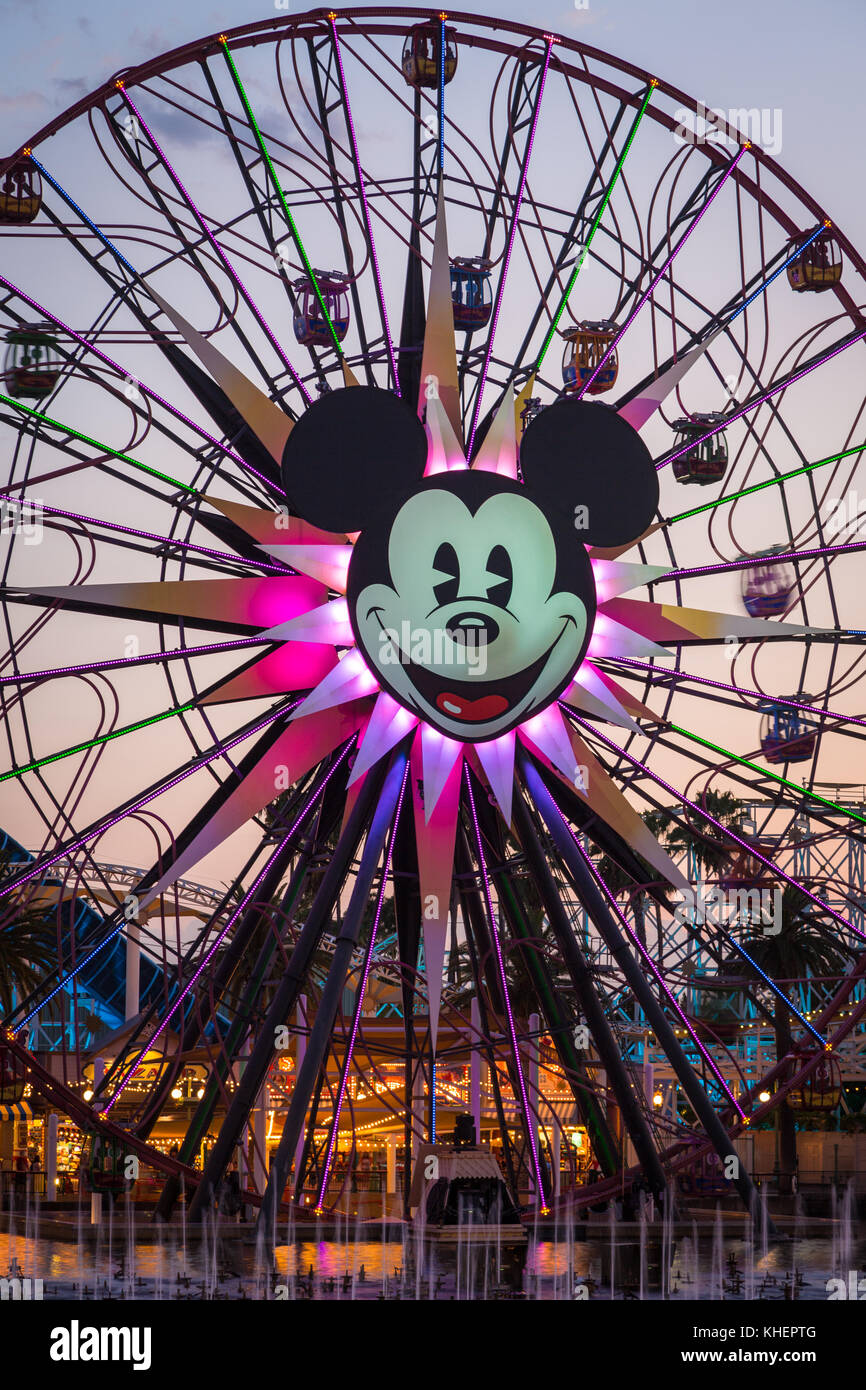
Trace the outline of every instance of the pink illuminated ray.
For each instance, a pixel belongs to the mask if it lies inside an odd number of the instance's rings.
[[[379,688],[375,676],[370,672],[357,649],[353,648],[342,657],[338,663],[315,688],[292,716],[293,720],[304,719],[313,713],[331,708],[345,702],[376,693]]]
[[[456,442],[460,457],[464,457],[457,358],[453,312],[444,192],[440,190],[437,212],[428,296],[426,323],[421,369],[418,411],[420,416],[429,404],[427,399],[428,379],[434,377],[439,398]]]
[[[453,872],[454,849],[461,788],[462,758],[456,759],[429,820],[420,789],[423,784],[423,756],[420,736],[415,737],[410,762],[415,820],[427,985],[432,1046],[435,1053],[440,1009],[442,980]]]
[[[218,686],[199,702],[204,705],[271,696],[310,689],[320,683],[337,662],[336,651],[321,644],[299,643],[283,647],[264,656],[260,660]]]
[[[318,580],[339,593],[345,593],[347,585],[347,574],[352,552],[352,545],[321,545],[269,544],[261,547],[266,552],[304,574]]]
[[[506,824],[511,825],[514,781],[515,731],[511,730],[497,739],[478,743],[474,747],[487,781],[500,809]]]
[[[454,432],[441,400],[433,396],[427,403],[427,410],[425,426],[428,438],[428,456],[424,476],[427,477],[450,471],[465,470],[467,466],[462,446]]]
[[[659,566],[593,559],[591,563],[595,584],[597,599],[600,605],[621,594],[655,581],[670,571],[670,566]]]
[[[422,723],[420,734],[422,751],[424,799],[425,817],[429,820],[457,760],[461,758],[463,746],[460,742],[450,739],[426,723]]]
[[[100,606],[157,613],[194,619],[223,620],[227,623],[247,625],[254,628],[265,628],[318,607],[327,596],[324,587],[310,578],[301,576],[265,576],[219,579],[200,579],[62,586],[32,589],[28,592]]]
[[[350,710],[333,709],[290,724],[179,856],[177,860],[143,899],[142,906],[146,906],[202,859],[217,848],[265,807],[360,728],[368,719],[369,707],[356,706]]]
[[[417,717],[394,700],[388,693],[383,691],[378,695],[350,775],[348,785],[352,785],[397,744],[418,722]]]
[[[224,515],[258,543],[327,544],[344,544],[347,538],[342,534],[323,530],[283,511],[273,511],[219,498],[206,494],[203,499],[212,507]]]
[[[354,637],[349,619],[347,602],[345,598],[340,598],[277,625],[261,634],[263,638],[283,641],[325,643],[337,646],[354,645]]]
[[[199,333],[147,283],[147,290],[217,383],[229,398],[243,418],[272,456],[277,464],[281,464],[285,444],[293,427],[293,422],[280,407],[276,405],[210,342]]]
[[[472,463],[473,469],[483,472],[490,472],[517,481],[517,436],[513,392],[509,386],[486,435]]]

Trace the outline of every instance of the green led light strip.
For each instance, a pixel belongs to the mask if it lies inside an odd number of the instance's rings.
[[[103,443],[86,435],[70,426],[57,421],[23,404],[17,400],[0,393],[0,401],[22,412],[39,421],[72,436],[113,457],[162,480],[181,490],[195,496],[199,495],[195,489],[152,467],[137,460],[125,453],[115,450]]]
[[[809,798],[860,822],[866,824],[866,817],[818,794],[746,759],[740,757],[732,752],[674,724],[669,725],[672,730],[693,741],[739,764],[747,767],[764,777],[769,777],[801,796]]]
[[[241,80],[225,37],[221,35],[222,48],[234,82],[248,119],[254,133],[271,180],[282,205],[293,239],[312,284],[332,337],[338,354],[343,357],[343,347],[338,337],[293,217]]]
[[[582,265],[586,257],[595,234],[619,176],[625,160],[657,83],[654,78],[650,84],[623,150],[619,158],[601,204],[597,212],[587,239],[582,248],[558,309],[551,324],[535,364],[534,372],[538,372],[555,334]]]
[[[100,745],[127,734],[189,711],[194,707],[194,702],[191,701],[181,706],[143,720],[67,749],[34,761],[29,764],[12,770],[0,775],[0,782],[16,777]]]
[[[811,472],[832,462],[838,461],[853,454],[866,451],[866,443],[855,446],[840,453],[790,471],[777,477],[746,487],[735,493],[721,497],[686,511],[668,519],[663,525],[668,525],[736,500],[741,497],[752,494],[773,486],[779,486],[797,476]]]

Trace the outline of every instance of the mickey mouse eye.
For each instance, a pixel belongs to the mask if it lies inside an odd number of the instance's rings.
[[[486,569],[489,582],[487,586],[487,597],[489,601],[505,608],[510,602],[513,584],[513,568],[510,555],[503,545],[497,544],[491,551],[486,564]]]
[[[434,583],[433,590],[437,605],[441,607],[445,604],[456,600],[459,591],[460,579],[459,561],[453,545],[444,541],[438,548],[434,558],[433,577],[441,582]]]

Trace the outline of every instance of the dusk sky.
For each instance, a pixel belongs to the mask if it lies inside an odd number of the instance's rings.
[[[866,11],[858,0],[831,0],[819,8],[803,0],[732,0],[723,7],[697,7],[692,0],[591,2],[585,10],[543,0],[529,10],[510,1],[497,7],[501,16],[572,36],[658,76],[709,107],[759,109],[773,156],[861,250],[866,246],[866,219],[860,141],[866,109],[862,72]],[[245,0],[222,4],[152,0],[146,6],[58,4],[56,0],[0,0],[5,76],[0,101],[0,150],[14,151],[50,119],[120,70],[220,30],[287,13]],[[813,460],[862,439],[863,344],[791,393],[788,418],[797,445]],[[42,244],[11,237],[0,242],[0,270],[38,302],[85,333],[96,315],[93,287],[61,250],[49,259]],[[233,194],[236,172],[226,152],[173,111],[141,101],[199,204],[215,218]],[[798,360],[785,351],[811,328],[817,347],[829,347],[849,323],[821,324],[840,311],[832,295],[793,295],[782,276],[767,293],[768,323],[755,318],[748,353],[764,330],[770,346],[763,373],[770,380]],[[105,227],[135,220],[86,139],[82,123],[40,146],[39,157],[93,218]],[[535,194],[568,210],[586,179],[586,165],[573,115],[552,82],[531,168]],[[695,566],[737,554],[730,544],[754,551],[781,539],[779,500],[775,492],[732,516],[684,524],[676,538],[676,563]],[[736,208],[728,189],[678,264],[696,296],[709,307],[723,304],[737,284]],[[88,792],[86,808],[94,816],[189,750],[165,725],[129,741],[121,763],[107,761]],[[391,121],[389,100],[353,65],[350,72],[362,158],[369,166],[405,172],[405,131]],[[800,686],[799,648],[769,646],[755,671],[746,657],[733,669],[729,652],[691,650],[683,666],[714,680],[754,683],[783,696]],[[63,631],[30,645],[26,668],[122,653],[129,623],[111,618],[93,626],[71,616]],[[43,712],[37,756],[89,736],[95,717],[84,696],[58,700],[57,683],[34,696],[32,708]],[[751,757],[757,745],[756,715],[682,698],[676,708],[682,723]],[[448,96],[452,118],[490,146],[486,125],[492,67],[466,52]],[[58,414],[121,449],[128,447],[129,430],[87,385],[71,384],[58,397]],[[297,135],[283,132],[266,47],[242,52],[239,62],[264,129],[290,143]],[[44,495],[54,503],[129,518],[129,501],[115,485],[75,479]],[[140,345],[114,346],[105,338],[104,349],[197,420],[202,412]],[[71,583],[71,552],[57,536],[51,546],[16,555],[18,584]],[[123,724],[171,704],[164,681],[150,667],[147,676],[118,675]],[[862,743],[831,733],[822,746],[818,781],[866,782]],[[647,124],[644,145],[628,167],[638,199],[648,202],[655,177],[673,152],[670,136]],[[302,355],[254,249],[239,242],[234,251],[292,356]],[[858,555],[833,566],[841,625],[863,630],[862,557]],[[682,603],[741,613],[738,575],[689,580]],[[37,821],[18,788],[0,787],[0,824],[31,847],[39,841]],[[173,269],[160,284],[184,314],[203,325],[214,320],[197,281]],[[516,254],[501,326],[502,341],[519,331],[521,306],[533,293],[531,266]],[[624,387],[646,374],[653,322],[648,310],[630,332],[620,371]],[[338,264],[339,248],[327,218],[304,206],[302,213],[313,265]],[[153,577],[152,561],[114,551],[97,559],[90,581]],[[581,317],[599,319],[610,313],[610,282],[590,265],[580,282]],[[727,405],[718,383],[702,367],[684,392],[684,409],[719,410]],[[405,262],[382,235],[381,256],[395,334]],[[476,253],[478,216],[471,206],[456,212],[448,231],[452,253]],[[143,864],[149,851],[140,829],[114,832],[103,854]],[[802,480],[791,488],[793,533],[812,545],[810,496]],[[661,489],[664,516],[706,500],[704,490],[677,488],[667,472]],[[148,438],[139,456],[184,478],[185,460]],[[832,623],[828,597],[819,576],[806,620],[815,626]],[[248,706],[216,708],[212,727],[225,734],[252,715]],[[644,437],[656,456],[670,447],[670,416],[649,426]],[[176,829],[209,783],[192,781],[177,800]],[[828,698],[829,707],[863,714],[855,683]],[[827,647],[814,657],[806,679],[807,694],[820,695]],[[664,776],[684,787],[692,770],[685,759],[665,757]],[[212,883],[226,877],[226,863],[214,855],[192,875]],[[796,466],[790,438],[771,444],[775,467]],[[168,524],[166,509],[156,504],[136,521],[162,533]],[[747,275],[762,264],[744,212]],[[151,255],[130,240],[126,252],[146,269]],[[866,297],[854,274],[845,281],[857,303]],[[737,485],[767,476],[763,463],[754,473],[737,474]],[[58,788],[68,787],[69,768],[49,772]],[[223,658],[207,669],[212,680],[230,669]],[[660,563],[668,557],[659,540],[647,559]],[[781,242],[775,228],[764,254],[775,254]],[[654,214],[654,241],[665,209],[660,202]],[[744,434],[732,431],[731,448],[744,444]]]

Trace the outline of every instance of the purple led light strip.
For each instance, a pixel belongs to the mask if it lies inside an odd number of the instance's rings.
[[[186,648],[179,648],[131,657],[113,659],[0,677],[0,686],[50,678],[126,667],[166,660],[219,652],[258,644],[266,645],[269,640],[258,636]]]
[[[729,1088],[721,1072],[710,1054],[702,1045],[691,1023],[667,985],[662,974],[621,911],[612,893],[604,879],[563,816],[563,823],[592,874],[598,882],[609,902],[638,951],[643,958],[649,970],[688,1032],[701,1055],[707,1063],[742,1120],[747,1117]]]
[[[799,891],[846,929],[866,941],[866,933],[857,928],[803,885],[788,875],[779,866],[762,855],[755,845],[740,838],[729,827],[725,826],[702,807],[678,791],[645,764],[608,738],[597,728],[583,719],[570,708],[559,702],[563,713],[602,741],[611,750],[645,773],[653,782],[662,787],[678,801],[689,807],[711,823],[727,838],[732,840],[751,856]]]
[[[469,803],[474,827],[491,934],[495,947],[500,985],[505,1003],[515,1068],[519,1083],[526,1131],[529,1137],[538,1192],[543,1208],[548,1207],[542,1179],[536,1142],[521,1063],[515,1025],[505,971],[497,922],[493,908],[491,892],[468,766],[466,765],[466,781]]]
[[[866,337],[865,329],[832,350],[822,358],[773,387],[753,401],[748,403],[731,415],[724,418],[721,424],[710,430],[704,435],[694,440],[656,465],[656,470],[659,471],[684,453],[709,439],[748,412],[764,402],[774,395],[792,385],[851,346]]]
[[[701,210],[639,300],[623,327],[617,335],[578,394],[578,399],[582,398],[609,357],[614,351],[630,325],[658,284],[679,252],[696,229],[740,161],[750,147],[747,143],[731,161],[709,199]]]
[[[479,380],[467,449],[467,458],[471,458],[483,392],[486,384],[494,339],[504,296],[505,284],[516,235],[538,120],[552,51],[553,39],[548,37],[541,77],[516,198],[512,215],[512,223],[496,295],[481,373]]]
[[[735,685],[721,682],[683,672],[665,673],[665,678],[654,679],[652,684],[666,684],[671,681],[686,681],[721,689],[740,695],[766,701],[771,699],[773,703],[804,711],[822,718],[829,718],[866,727],[866,719],[829,710],[822,710],[812,705],[785,698],[770,695]],[[650,673],[659,670],[649,664],[635,659],[618,657],[616,662],[638,667]]]
[[[226,742],[222,742],[215,750],[205,755],[186,770],[155,790],[149,793],[113,818],[107,819],[94,829],[87,832],[70,844],[65,846],[51,858],[40,860],[31,870],[0,887],[0,898],[40,874],[65,857],[91,840],[97,838],[129,815],[134,813],[190,776],[208,763],[223,755],[244,740],[258,733],[276,719],[296,708],[302,702],[298,700],[271,713],[260,722]]]
[[[363,176],[341,53],[341,48],[334,16],[329,16],[340,79],[354,161],[363,208],[372,263],[375,276],[379,306],[383,321],[385,338],[390,361],[394,390],[400,396],[400,389],[382,282]]]
[[[122,85],[120,91],[124,100],[133,111],[151,143],[189,207],[232,280],[250,307],[257,321],[303,396],[308,405],[311,401],[311,396],[237,273],[223,250],[211,232],[199,210],[127,91]],[[146,285],[146,279],[141,277]]]
[[[652,582],[657,583],[670,579],[708,574],[753,567],[757,565],[768,565],[791,560],[815,558],[826,555],[856,552],[866,549],[866,541],[844,543],[839,545],[818,547],[796,551],[781,552],[771,555],[754,555],[714,565],[672,570]]]
[[[251,561],[240,555],[222,551],[190,542],[174,539],[123,525],[119,523],[83,515],[47,504],[38,499],[15,498],[8,494],[0,494],[0,502],[7,501],[19,504],[28,502],[43,511],[62,517],[113,530],[175,548],[191,551],[237,564],[250,564],[288,576],[293,576],[296,572],[283,565],[268,563],[264,561]]]
[[[42,317],[51,321],[86,349],[98,357],[126,380],[132,380],[143,393],[159,403],[171,414],[185,423],[188,427],[208,441],[236,463],[259,478],[267,488],[277,490],[281,496],[285,496],[284,490],[243,459],[228,446],[223,444],[152,389],[136,379],[100,349],[0,274],[0,283],[32,307]]]
[[[354,743],[356,736],[354,734],[330,769],[314,788],[307,801],[290,828],[269,857],[236,909],[203,958],[197,970],[171,1005],[168,1012],[142,1049],[134,1066],[130,1069],[102,1112],[107,1115],[116,1103],[144,1061],[145,1057],[167,1026],[170,1019],[194,987],[199,977],[237,919],[253,898],[262,881],[313,805],[347,755]]]
[[[362,1000],[366,989],[391,863],[397,828],[399,822],[409,770],[407,763],[398,799],[378,895],[374,921],[371,929],[361,981],[357,993],[350,1038],[344,1061],[336,1106],[334,1108],[328,1147],[321,1184],[315,1210],[321,1211],[329,1176],[334,1148],[337,1141],[338,1127],[360,1020]]]

